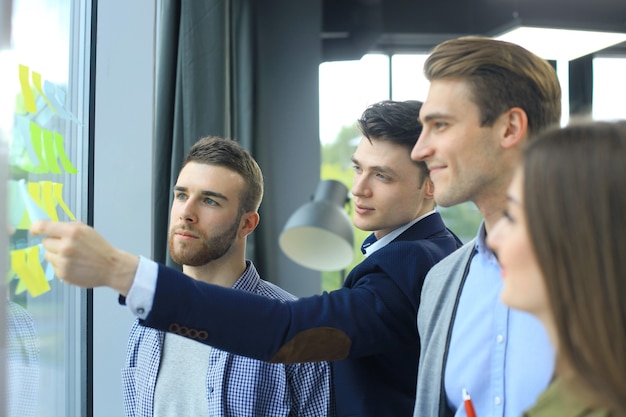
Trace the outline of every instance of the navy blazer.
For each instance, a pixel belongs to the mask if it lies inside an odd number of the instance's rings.
[[[445,226],[439,214],[435,213],[419,221],[387,245],[373,253],[351,271],[342,289],[287,302],[283,302],[249,293],[200,282],[187,277],[180,271],[160,265],[152,310],[142,324],[194,338],[199,341],[236,354],[273,362],[333,361],[333,371],[337,416],[412,416],[414,405],[418,358],[420,349],[416,321],[422,285],[426,274],[433,265],[459,247],[461,243]]]

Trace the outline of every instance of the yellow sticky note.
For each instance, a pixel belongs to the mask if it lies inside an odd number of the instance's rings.
[[[53,194],[55,202],[60,206],[69,218],[73,221],[77,220],[74,215],[64,201],[62,193],[63,193],[63,183],[53,183]]]
[[[56,155],[59,159],[65,171],[71,174],[76,174],[78,171],[71,162],[66,153],[64,147],[64,139],[62,135],[54,131],[54,139]]]
[[[40,220],[49,220],[50,218],[42,208],[40,187],[38,183],[30,182],[27,183],[22,179],[18,181],[18,185],[22,201],[26,209],[26,213],[17,228],[20,230],[26,230],[30,227],[31,223]]]
[[[46,173],[48,170],[44,153],[43,146],[43,131],[41,127],[35,123],[31,121],[29,127],[32,147],[36,154],[38,159],[39,165],[36,167],[34,167],[33,173]]]
[[[61,170],[57,162],[57,157],[55,149],[55,145],[53,137],[53,132],[47,129],[42,130],[43,151],[46,162],[49,172],[56,174],[60,174]]]
[[[27,190],[30,197],[32,201],[34,201],[36,205],[40,208],[43,206],[41,199],[41,195],[40,184],[39,182],[27,182]]]
[[[39,249],[38,245],[23,249],[15,250],[11,252],[11,266],[32,297],[36,297],[50,290],[50,286],[45,277],[44,271],[39,262]]]
[[[40,197],[39,184],[35,182],[32,186],[30,182],[25,184],[22,179],[19,185],[22,187],[21,194],[22,203],[26,208],[23,216],[20,222],[17,227],[18,230],[28,230],[30,226],[34,221],[29,214],[29,207],[40,207]],[[24,194],[24,188],[28,191]]]
[[[56,205],[54,200],[53,191],[53,185],[52,181],[40,181],[41,195],[41,200],[42,204],[39,206],[44,208],[44,210],[51,220],[58,221],[58,216],[56,210]]]
[[[20,63],[18,72],[19,74],[19,79],[23,98],[25,107],[28,112],[32,113],[36,113],[37,111],[34,95],[30,85],[29,79],[29,75],[30,71],[29,67],[21,64]]]
[[[48,99],[42,87],[41,76],[39,73],[33,71],[31,75],[32,75],[32,80],[35,87],[41,95],[46,102],[47,104],[54,113],[57,113],[54,107]]]

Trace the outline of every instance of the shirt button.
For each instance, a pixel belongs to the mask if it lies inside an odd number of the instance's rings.
[[[213,392],[214,390],[214,388],[212,387],[208,387],[208,392],[209,394]]]
[[[503,335],[499,334],[496,339],[497,341],[497,343],[502,343],[504,339]]]
[[[500,405],[502,401],[501,398],[502,397],[496,396],[494,399],[494,404],[496,405]]]
[[[144,314],[145,310],[145,309],[141,307],[136,310],[137,314],[142,315]]]

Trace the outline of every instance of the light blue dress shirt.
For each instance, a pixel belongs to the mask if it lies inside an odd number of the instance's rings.
[[[499,298],[503,283],[496,256],[485,244],[486,232],[482,224],[476,242],[476,253],[472,259],[469,272],[463,287],[454,321],[445,371],[445,390],[449,406],[455,411],[455,417],[466,417],[463,405],[462,388],[466,388],[471,396],[478,417],[520,417],[522,412],[534,404],[538,396],[548,385],[553,373],[554,363],[554,350],[542,325],[533,315],[506,307]]]

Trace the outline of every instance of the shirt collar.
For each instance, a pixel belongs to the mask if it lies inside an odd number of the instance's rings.
[[[370,255],[379,249],[385,246],[394,240],[405,231],[415,224],[419,221],[423,219],[432,214],[436,213],[436,210],[433,210],[396,229],[379,239],[374,242],[369,246],[365,250],[365,257]]]
[[[475,248],[478,253],[485,259],[498,265],[498,262],[494,252],[489,248],[486,242],[487,232],[486,234],[485,223],[483,219],[478,230],[477,237],[475,241]]]
[[[254,290],[258,284],[260,277],[254,265],[250,260],[246,260],[246,269],[239,279],[233,284],[232,288],[252,292],[254,292]]]

